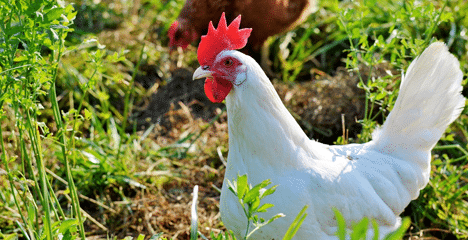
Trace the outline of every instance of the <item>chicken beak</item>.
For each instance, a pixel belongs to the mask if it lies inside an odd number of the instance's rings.
[[[201,67],[197,68],[193,75],[193,77],[192,79],[194,80],[202,78],[212,78],[212,72],[208,70],[204,70],[203,67],[204,66],[199,66]]]

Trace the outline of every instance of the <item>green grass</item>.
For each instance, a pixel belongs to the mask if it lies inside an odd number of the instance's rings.
[[[215,186],[221,186],[224,166],[219,158],[227,155],[227,136],[216,135],[225,124],[225,112],[220,111],[215,120],[208,122],[186,116],[182,110],[172,109],[174,129],[153,125],[139,131],[133,120],[137,112],[144,107],[151,93],[138,82],[138,77],[147,74],[142,66],[151,66],[162,80],[156,83],[163,87],[176,67],[197,68],[195,46],[184,52],[168,52],[166,32],[183,4],[183,0],[171,1],[145,0],[136,5],[131,1],[75,1],[73,5],[47,1],[9,1],[0,3],[0,239],[79,239],[94,236],[110,239],[164,237],[177,239],[177,234],[188,234],[188,230],[177,233],[171,222],[162,224],[155,219],[167,210],[175,222],[185,218],[168,211],[177,208],[190,212],[190,207],[177,203],[189,200],[193,185],[200,184],[200,196],[198,224],[200,232],[212,239],[230,239],[218,218],[209,215],[217,211]],[[364,126],[361,134],[352,138],[338,137],[337,144],[368,142],[373,129],[386,118],[398,95],[400,73],[429,43],[437,40],[446,42],[452,53],[460,60],[465,86],[468,69],[467,2],[462,0],[444,1],[389,1],[321,1],[319,11],[309,17],[305,23],[290,32],[271,40],[270,51],[274,69],[282,81],[292,84],[316,78],[317,73],[333,74],[339,66],[360,77],[359,87],[365,90],[366,115],[358,121]],[[455,236],[460,239],[468,238],[468,119],[465,112],[451,125],[433,151],[432,171],[429,184],[402,214],[412,221],[405,235],[445,238]],[[363,226],[368,226],[369,220],[356,224],[355,239],[362,238]],[[292,234],[303,216],[298,216],[298,223],[290,228]],[[241,189],[248,190],[246,177]],[[189,218],[185,226],[190,229]],[[253,220],[256,214],[248,214]],[[382,74],[381,68],[389,70]]]

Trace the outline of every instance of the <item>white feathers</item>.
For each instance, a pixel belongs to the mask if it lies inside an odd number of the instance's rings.
[[[425,150],[430,150],[436,143],[447,126],[459,116],[464,106],[465,100],[461,93],[462,88],[461,83],[463,74],[460,69],[458,60],[450,53],[444,43],[438,42],[432,44],[417,58],[411,63],[406,74],[402,78],[399,95],[394,107],[382,128],[380,133],[374,135],[374,141],[379,142],[381,137],[396,137],[401,140]]]
[[[338,208],[350,226],[352,221],[358,221],[363,217],[369,217],[377,221],[380,226],[379,237],[397,228],[401,223],[399,215],[413,198],[418,197],[420,189],[427,185],[430,169],[430,151],[439,139],[447,126],[460,115],[465,101],[460,92],[462,76],[457,59],[449,53],[447,47],[442,43],[434,43],[427,48],[420,57],[413,61],[402,80],[399,96],[393,109],[382,128],[374,133],[374,140],[365,144],[354,144],[339,146],[330,146],[309,140],[278,97],[272,85],[257,63],[253,59],[235,51],[227,53],[236,58],[247,67],[246,78],[241,84],[235,86],[226,99],[228,114],[229,138],[229,153],[225,178],[232,181],[239,174],[248,174],[250,184],[255,185],[266,179],[270,179],[274,185],[279,185],[275,193],[265,198],[265,202],[273,203],[275,206],[259,216],[267,219],[278,213],[284,213],[286,217],[279,219],[253,234],[252,239],[281,239],[296,215],[305,204],[309,205],[307,217],[296,235],[295,239],[335,239],[336,222],[332,208]],[[223,222],[240,238],[245,232],[246,223],[244,214],[238,204],[238,199],[228,189],[225,180],[221,194],[220,209]],[[370,229],[369,234],[374,235]]]
[[[432,44],[417,58],[410,65],[406,74],[402,78],[399,95],[394,107],[384,123],[383,127],[373,134],[373,149],[377,151],[397,158],[404,159],[418,165],[422,171],[422,177],[418,182],[418,188],[422,188],[427,184],[430,168],[430,151],[435,145],[449,124],[459,116],[465,104],[465,99],[461,94],[462,88],[461,83],[463,75],[460,69],[458,60],[450,53],[444,43],[438,42]]]

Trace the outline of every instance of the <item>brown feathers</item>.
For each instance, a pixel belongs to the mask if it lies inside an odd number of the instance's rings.
[[[316,0],[210,0],[187,0],[176,22],[173,23],[169,35],[171,48],[180,46],[184,48],[195,39],[200,39],[201,35],[207,34],[207,27],[210,21],[217,25],[222,13],[225,12],[227,21],[231,23],[238,15],[242,15],[242,21],[241,28],[253,28],[247,47],[247,52],[253,51],[258,52],[268,37],[288,31],[304,21],[309,14],[316,8]]]

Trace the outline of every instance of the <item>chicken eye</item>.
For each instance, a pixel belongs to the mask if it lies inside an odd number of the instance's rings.
[[[233,62],[231,59],[227,59],[225,60],[224,61],[224,65],[228,67],[232,66]]]

